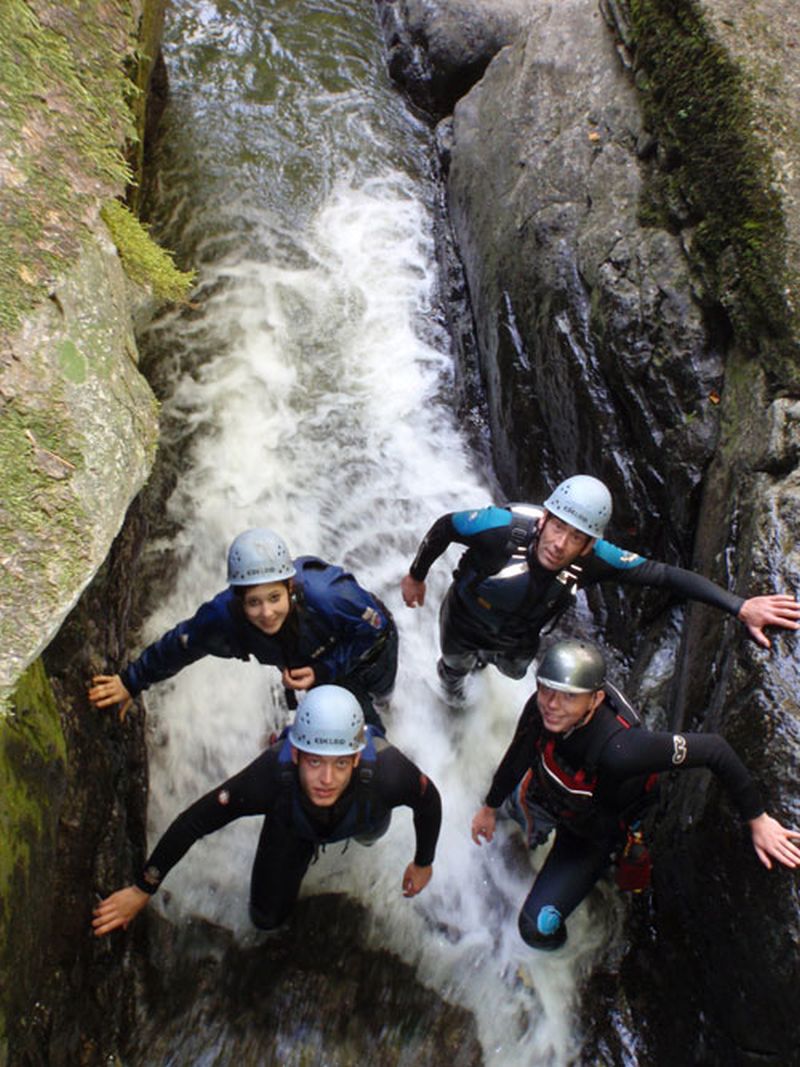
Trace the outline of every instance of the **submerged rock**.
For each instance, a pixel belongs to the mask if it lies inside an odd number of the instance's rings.
[[[157,918],[149,924],[147,973],[130,1042],[122,1057],[130,1067],[161,1062],[188,1067],[212,1056],[215,1063],[274,1063],[288,1066],[322,1062],[337,1067],[366,1063],[387,1067],[451,1064],[455,1067],[478,1067],[483,1061],[473,1017],[418,983],[413,969],[388,953],[367,948],[362,939],[369,920],[365,909],[342,895],[326,895],[301,899],[287,929],[274,935],[253,934],[250,945],[238,944],[229,932],[202,922],[174,927]]]

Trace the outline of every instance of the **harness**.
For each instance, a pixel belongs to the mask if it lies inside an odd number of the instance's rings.
[[[276,743],[281,745],[278,757],[278,770],[280,787],[277,807],[281,818],[300,838],[310,841],[317,847],[347,839],[368,832],[374,821],[374,783],[378,752],[389,745],[376,727],[368,724],[364,727],[367,743],[361,754],[361,758],[353,773],[355,784],[354,797],[346,812],[330,834],[323,837],[315,827],[302,804],[296,769],[292,756],[292,745],[288,735],[288,727],[282,731]]]
[[[478,608],[481,616],[492,628],[500,629],[509,617],[524,620],[526,626],[534,631],[537,639],[542,627],[549,622],[546,632],[551,631],[576,594],[584,568],[580,558],[553,575],[543,591],[535,587],[531,579],[529,560],[538,540],[539,532],[538,524],[545,511],[539,506],[515,503],[506,506],[511,513],[507,539],[501,551],[491,560],[471,550],[466,553],[455,572],[456,589],[460,597]]]
[[[623,730],[640,727],[641,718],[628,700],[613,684],[605,682],[606,700],[614,716],[605,717],[594,726],[595,735],[580,768],[572,768],[561,759],[557,750],[557,738],[542,732],[535,742],[536,757],[523,783],[523,796],[530,798],[530,803],[540,804],[558,821],[579,832],[587,829],[598,808],[595,792],[598,784],[597,769],[602,752],[613,737]],[[626,801],[618,813],[621,827],[627,826],[653,798],[658,774],[643,774],[624,782]]]

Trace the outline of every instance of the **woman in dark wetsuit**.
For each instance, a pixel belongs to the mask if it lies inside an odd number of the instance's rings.
[[[351,690],[359,700],[368,723],[382,725],[373,701],[389,701],[397,670],[398,638],[392,616],[377,597],[363,589],[349,572],[310,555],[292,560],[284,540],[272,530],[256,527],[236,536],[228,552],[228,588],[201,606],[193,617],[181,622],[148,647],[118,674],[94,676],[89,693],[90,702],[101,708],[120,704],[123,717],[134,696],[155,683],[167,679],[206,655],[247,660],[252,656],[261,663],[279,667],[283,684],[289,693],[332,682]]]
[[[767,814],[751,776],[729,744],[718,734],[653,732],[635,727],[611,706],[604,691],[605,665],[600,650],[584,641],[559,641],[548,649],[537,674],[537,690],[525,706],[510,745],[493,778],[485,803],[472,820],[473,841],[493,840],[497,809],[507,801],[510,813],[525,827],[531,847],[544,841],[554,827],[556,838],[519,915],[520,934],[529,945],[542,949],[558,949],[567,939],[565,920],[587,894],[608,865],[613,852],[623,844],[631,818],[638,812],[651,775],[663,771],[705,766],[720,778],[750,829],[755,852],[768,869],[774,859],[788,867],[800,866],[800,848],[793,842],[800,837]]]

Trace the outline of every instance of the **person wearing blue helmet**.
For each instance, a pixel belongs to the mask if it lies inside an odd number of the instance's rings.
[[[400,589],[408,608],[425,604],[425,580],[432,563],[454,542],[466,546],[440,610],[440,643],[439,676],[448,695],[460,700],[467,674],[490,663],[507,676],[522,679],[535,656],[543,627],[551,627],[573,602],[577,590],[602,582],[666,588],[676,595],[710,604],[739,618],[759,645],[770,647],[764,627],[799,628],[800,606],[794,597],[780,594],[742,599],[694,572],[662,563],[622,549],[602,539],[613,509],[610,492],[603,482],[589,475],[575,475],[560,483],[541,506],[518,504],[449,513],[439,518],[424,537]]]
[[[474,843],[492,842],[500,809],[521,824],[530,848],[543,844],[554,830],[553,844],[522,907],[518,922],[520,935],[530,946],[544,951],[560,948],[567,939],[566,920],[608,867],[615,852],[621,853],[653,790],[654,777],[661,772],[708,768],[719,778],[748,827],[756,856],[768,870],[775,861],[791,869],[800,866],[800,834],[784,827],[765,811],[759,792],[735,751],[720,734],[655,732],[642,727],[622,694],[607,680],[604,658],[597,646],[582,640],[561,640],[548,648],[537,670],[537,690],[524,707],[512,740],[495,773],[483,804],[471,822]]]
[[[414,857],[402,872],[401,887],[404,897],[414,897],[430,883],[441,820],[441,801],[434,783],[400,751],[386,741],[377,728],[365,724],[362,709],[353,693],[338,686],[321,684],[302,697],[292,726],[252,763],[190,806],[174,820],[148,857],[134,883],[109,895],[94,910],[93,926],[96,937],[126,926],[145,907],[168,873],[196,841],[243,816],[265,816],[252,869],[249,908],[252,924],[265,931],[281,928],[292,911],[308,866],[320,847],[352,838],[358,843],[369,847],[388,831],[393,809],[404,805],[412,809],[416,841]]]
[[[123,718],[133,698],[151,685],[168,678],[207,655],[256,661],[279,668],[288,696],[330,682],[345,686],[358,697],[368,722],[380,725],[380,717],[373,703],[389,700],[397,672],[398,638],[392,616],[379,599],[361,587],[352,575],[343,569],[311,555],[292,559],[284,539],[268,528],[252,528],[236,536],[228,551],[228,587],[145,649],[118,674],[94,676],[88,699],[99,708],[120,705]]]

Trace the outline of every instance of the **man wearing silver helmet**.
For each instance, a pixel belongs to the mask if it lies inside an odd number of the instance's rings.
[[[407,607],[421,606],[425,599],[425,579],[431,565],[453,541],[466,546],[440,610],[440,658],[437,670],[447,693],[455,699],[463,696],[464,679],[470,672],[489,663],[511,678],[522,678],[536,653],[542,628],[553,623],[573,601],[576,590],[602,582],[664,587],[679,596],[708,603],[739,618],[759,645],[770,647],[763,628],[767,625],[798,629],[800,606],[793,597],[779,594],[742,599],[699,575],[621,549],[602,539],[613,508],[610,492],[601,480],[580,474],[561,482],[541,506],[515,505],[449,513],[439,518],[425,536],[400,587]]]
[[[123,717],[133,697],[154,683],[167,679],[204,656],[250,659],[278,667],[287,693],[306,690],[318,684],[334,682],[351,689],[359,699],[368,722],[381,725],[374,701],[386,702],[392,692],[397,669],[398,641],[392,616],[378,598],[360,586],[350,572],[311,555],[292,559],[284,539],[268,528],[252,528],[236,536],[228,551],[228,588],[198,608],[194,616],[179,623],[152,644],[118,674],[94,676],[88,697],[98,708],[120,705]]]
[[[371,845],[388,830],[393,809],[402,805],[412,809],[416,841],[415,855],[401,876],[403,896],[414,897],[429,883],[441,819],[440,796],[433,782],[374,728],[366,724],[358,701],[350,691],[339,686],[324,685],[313,688],[301,701],[291,728],[247,767],[197,801],[175,819],[150,854],[134,884],[111,894],[96,907],[93,922],[96,937],[127,925],[144,908],[171,869],[198,839],[243,816],[265,816],[251,875],[250,916],[255,926],[268,931],[283,925],[294,906],[306,871],[318,847],[352,838],[360,844]]]
[[[641,727],[626,700],[606,679],[604,658],[597,647],[585,641],[563,640],[548,648],[537,671],[537,690],[525,706],[511,742],[494,775],[484,803],[472,820],[472,837],[476,844],[493,841],[498,810],[502,807],[523,827],[529,847],[543,843],[555,828],[554,842],[519,913],[519,931],[530,946],[546,950],[557,949],[567,940],[566,920],[607,868],[613,852],[622,849],[631,826],[639,819],[658,772],[706,767],[718,777],[748,826],[756,856],[769,869],[774,860],[791,869],[800,866],[799,833],[786,829],[767,813],[750,775],[728,742],[718,734],[653,732]]]

